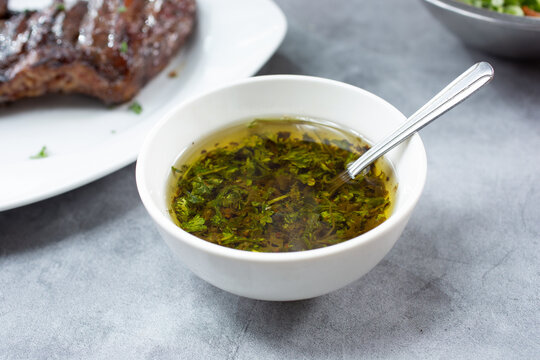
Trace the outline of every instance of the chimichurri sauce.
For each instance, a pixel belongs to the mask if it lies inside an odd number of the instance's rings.
[[[393,187],[391,183],[391,167],[379,160],[368,173],[340,187],[336,193],[329,193],[335,177],[343,171],[348,164],[369,148],[360,138],[353,134],[327,124],[298,119],[257,119],[248,124],[234,126],[206,139],[182,156],[172,169],[174,178],[170,196],[171,215],[182,229],[212,243],[236,249],[260,252],[287,252],[314,249],[333,245],[355,237],[370,230],[385,221],[390,212]]]

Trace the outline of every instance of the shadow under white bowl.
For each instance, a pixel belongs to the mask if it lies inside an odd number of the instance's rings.
[[[199,239],[176,226],[170,217],[166,194],[166,186],[171,166],[182,152],[215,130],[243,119],[278,116],[298,116],[327,120],[357,132],[371,143],[378,141],[405,120],[404,116],[390,104],[366,91],[340,82],[312,77],[288,75],[278,75],[250,78],[208,93],[184,103],[166,115],[150,132],[140,152],[136,170],[137,185],[143,203],[166,242],[182,262],[186,266],[201,278],[222,289],[241,296],[265,300],[295,300],[315,297],[340,288],[358,279],[374,267],[389,251],[402,232],[422,192],[426,175],[426,158],[423,144],[417,134],[387,154],[387,158],[394,166],[398,187],[392,215],[381,225],[358,237],[330,247],[300,252],[282,253],[255,253],[227,248]]]

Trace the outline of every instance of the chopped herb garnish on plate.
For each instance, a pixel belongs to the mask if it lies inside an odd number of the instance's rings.
[[[58,11],[64,11],[65,9],[65,5],[60,3],[61,4],[57,4],[56,9]]]
[[[132,111],[136,114],[141,114],[143,109],[142,108],[141,104],[139,102],[135,101],[127,108]]]
[[[124,41],[120,44],[120,48],[119,49],[121,53],[127,53],[128,49],[128,45],[126,41]]]
[[[122,5],[123,6],[118,7],[117,12],[120,13],[125,13],[127,10],[126,6]]]
[[[46,150],[46,146],[43,146],[40,151],[36,154],[32,156],[30,156],[30,159],[40,159],[45,158],[49,156]]]

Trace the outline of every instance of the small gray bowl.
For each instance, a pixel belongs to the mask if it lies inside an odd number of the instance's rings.
[[[540,59],[540,18],[530,18],[498,13],[494,11],[478,8],[453,0],[422,0],[429,10],[445,27],[457,36],[466,44],[492,54],[508,58],[531,59]]]

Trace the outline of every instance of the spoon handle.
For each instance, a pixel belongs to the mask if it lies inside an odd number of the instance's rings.
[[[347,165],[347,172],[352,180],[364,169],[378,158],[440,116],[464,100],[492,79],[494,74],[494,70],[490,64],[486,62],[481,62],[474,65],[457,78],[441,91],[421,108],[408,118],[405,123],[392,133],[365,152],[359,159]]]

